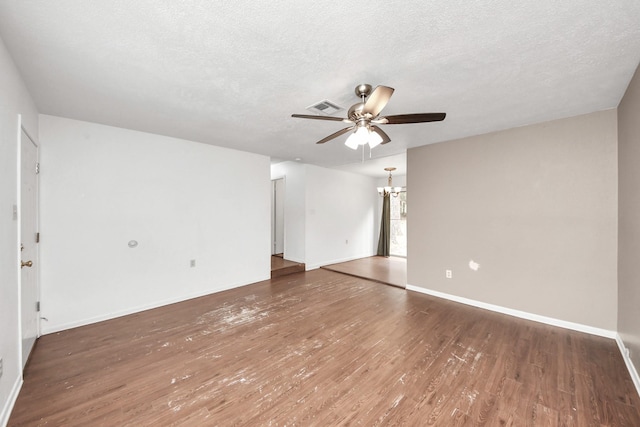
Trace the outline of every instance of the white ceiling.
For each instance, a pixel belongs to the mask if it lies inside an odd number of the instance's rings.
[[[83,0],[1,0],[0,5],[0,33],[42,113],[167,135],[267,155],[275,158],[366,172],[370,155],[344,147],[346,135],[319,146],[314,142],[346,126],[342,123],[293,119],[291,113],[310,114],[304,108],[326,98],[346,108],[358,101],[353,91],[357,83],[392,86],[396,90],[382,115],[447,111],[445,122],[383,126],[393,141],[372,151],[372,159],[405,153],[407,148],[616,107],[640,59],[640,0],[526,0],[471,1],[467,0],[304,1],[114,0],[96,2]],[[386,177],[382,166],[376,175]]]

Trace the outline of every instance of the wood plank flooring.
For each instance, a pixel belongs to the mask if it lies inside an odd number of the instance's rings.
[[[284,259],[282,256],[272,255],[271,258],[271,278],[274,278],[286,275],[300,272],[304,272],[306,268],[304,263],[300,263]]]
[[[403,288],[406,288],[407,282],[407,271],[406,258],[396,257],[371,256],[350,261],[323,266],[322,268],[333,271],[379,282]]]
[[[9,426],[310,426],[360,425],[463,426],[640,426],[640,401],[614,341],[498,314],[413,292],[325,270],[316,270],[287,276],[121,318],[41,337],[26,371],[25,382],[10,419]]]

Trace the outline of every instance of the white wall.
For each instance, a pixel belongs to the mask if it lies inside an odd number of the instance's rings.
[[[18,154],[20,126],[19,115],[21,116],[22,124],[30,135],[37,139],[38,133],[38,117],[35,105],[2,41],[0,39],[0,357],[3,361],[3,374],[0,378],[0,425],[5,425],[22,382],[21,363],[21,347],[19,301],[19,263],[18,221],[13,219],[13,207],[18,205]]]
[[[285,177],[285,258],[291,260],[305,263],[307,269],[319,268],[320,266],[374,255],[377,244],[377,204],[376,179],[367,176],[293,162],[283,162],[272,166],[271,179]]]
[[[49,320],[41,325],[43,334],[89,323],[266,279],[270,276],[270,197],[269,159],[263,156],[172,138],[50,116],[40,116],[41,153],[42,315]],[[130,239],[139,243],[134,250],[128,247]],[[196,267],[190,268],[191,259],[196,259]]]
[[[376,211],[377,201],[376,180],[371,177],[309,165],[306,165],[306,259],[307,269],[317,268],[324,265],[375,255],[377,243],[376,228]]]

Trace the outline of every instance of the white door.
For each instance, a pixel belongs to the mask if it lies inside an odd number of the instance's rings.
[[[35,143],[23,129],[21,133],[21,168],[20,183],[21,187],[20,196],[20,235],[22,264],[21,269],[21,324],[22,346],[22,365],[24,369],[39,332],[39,322],[38,303],[39,299],[38,278],[39,264],[37,243],[38,237],[38,149]]]
[[[284,179],[280,178],[272,181],[272,254],[283,254],[284,250]]]

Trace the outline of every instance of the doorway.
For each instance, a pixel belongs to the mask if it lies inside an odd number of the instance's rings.
[[[39,334],[39,285],[38,281],[39,261],[37,244],[39,240],[38,227],[38,175],[39,171],[38,156],[38,145],[21,126],[20,147],[20,200],[19,207],[20,217],[19,236],[21,256],[20,298],[22,353],[22,369],[25,367],[32,349]]]
[[[389,253],[391,256],[402,257],[406,258],[407,254],[407,204],[406,189],[404,189],[395,197],[390,197],[390,240]]]
[[[271,255],[284,255],[284,190],[284,178],[280,178],[272,180],[272,192],[271,196],[272,206],[271,220],[272,250]]]

